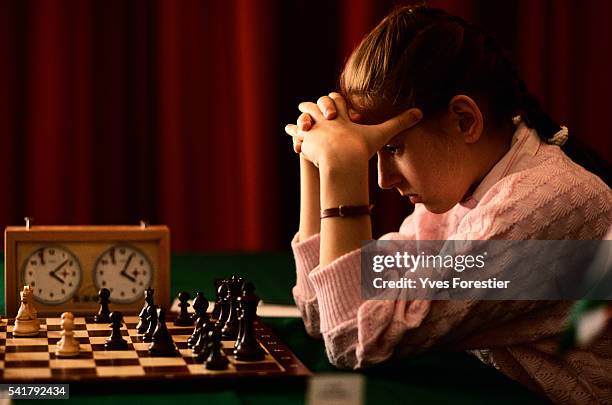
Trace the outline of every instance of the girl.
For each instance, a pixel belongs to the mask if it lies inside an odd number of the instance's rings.
[[[377,153],[379,187],[396,189],[416,206],[414,212],[401,224],[399,232],[386,235],[382,239],[410,240],[563,239],[601,239],[612,223],[612,191],[603,181],[569,159],[559,147],[567,138],[567,129],[558,126],[542,112],[495,40],[461,19],[423,6],[399,8],[384,19],[362,42],[348,60],[340,79],[340,90],[313,103],[300,103],[298,124],[286,126],[301,160],[301,202],[299,231],[292,243],[298,276],[293,293],[309,334],[323,337],[330,362],[340,367],[357,368],[439,347],[470,350],[503,373],[560,403],[612,402],[612,334],[610,330],[588,350],[575,350],[565,357],[556,356],[558,334],[563,329],[569,302],[493,301],[362,300],[360,282],[360,241],[371,239],[367,169],[369,159]]]

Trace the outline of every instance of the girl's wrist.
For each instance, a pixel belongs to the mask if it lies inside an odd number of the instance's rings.
[[[356,164],[350,167],[331,165],[332,166],[320,165],[319,167],[321,179],[321,209],[333,208],[342,205],[365,205],[369,204],[368,176],[368,165],[358,165]]]

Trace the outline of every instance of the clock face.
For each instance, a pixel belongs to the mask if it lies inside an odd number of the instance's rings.
[[[97,289],[107,288],[111,291],[110,302],[125,303],[130,303],[138,300],[142,300],[144,290],[151,285],[153,273],[153,269],[149,260],[145,254],[133,247],[126,245],[116,245],[105,251],[97,260],[94,270],[94,282]]]
[[[50,246],[37,249],[27,258],[24,266],[23,275],[24,284],[29,286],[33,289],[34,297],[36,300],[45,304],[56,305],[64,302],[68,300],[77,292],[81,282],[81,278],[82,274],[79,262],[76,258],[68,249],[56,246]]]

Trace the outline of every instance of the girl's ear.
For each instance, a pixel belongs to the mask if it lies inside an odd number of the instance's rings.
[[[477,142],[482,134],[484,126],[484,122],[482,113],[476,102],[468,96],[464,95],[456,95],[449,101],[449,108],[451,115],[456,121],[456,128],[461,134],[466,143],[473,143]]]

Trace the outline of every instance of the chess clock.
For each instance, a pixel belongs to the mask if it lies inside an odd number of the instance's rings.
[[[56,316],[68,310],[76,315],[93,315],[98,311],[97,294],[101,288],[108,288],[111,293],[111,310],[118,310],[126,314],[135,314],[142,308],[144,292],[149,286],[155,289],[155,303],[168,305],[170,301],[170,264],[169,229],[165,226],[150,226],[144,223],[139,226],[31,226],[27,220],[24,227],[10,226],[5,229],[5,307],[8,316],[16,316],[20,302],[19,293],[25,284],[33,288],[35,305],[41,316]]]

